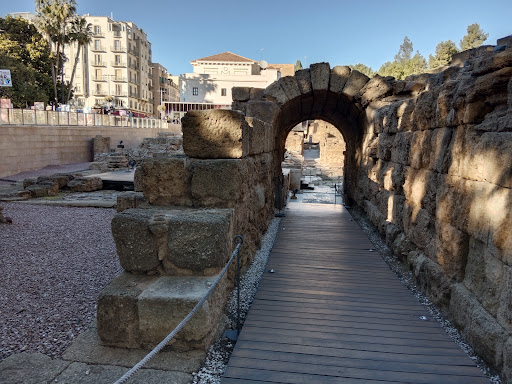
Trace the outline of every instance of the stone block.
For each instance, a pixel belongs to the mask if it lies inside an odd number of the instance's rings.
[[[349,77],[351,71],[350,67],[346,66],[336,66],[331,69],[329,84],[329,90],[336,94],[341,94],[344,87]]]
[[[45,176],[41,176],[37,178],[37,183],[42,184],[50,184],[57,183],[60,189],[66,187],[69,182],[74,179],[74,176],[69,174],[53,174],[55,175]]]
[[[275,102],[281,107],[286,104],[289,100],[285,92],[281,86],[280,80],[275,81],[266,88],[263,94],[263,98],[266,100]]]
[[[431,138],[430,147],[432,150],[430,157],[430,163],[428,164],[428,168],[437,172],[445,174],[448,173],[448,169],[451,162],[451,140],[453,131],[449,128],[441,128],[433,130]]]
[[[36,384],[53,382],[54,377],[57,376],[71,364],[70,362],[57,359],[53,359],[41,353],[33,353],[24,352],[11,355],[0,362],[0,378],[2,384]]]
[[[458,282],[463,279],[466,267],[469,244],[469,235],[466,233],[459,230],[448,223],[436,221],[435,228],[435,260],[443,269],[449,278],[455,278]]]
[[[194,158],[240,158],[244,156],[242,149],[242,131],[246,123],[244,115],[236,111],[222,110],[211,110],[207,111],[191,111],[182,119],[183,139],[183,146],[185,154],[189,157]]]
[[[185,206],[190,205],[190,194],[189,190],[190,186],[191,174],[187,169],[188,159],[183,157],[175,157],[172,158],[145,159],[137,169],[135,175],[137,190],[142,189],[144,196],[149,203],[153,205],[181,205]]]
[[[233,101],[246,101],[250,100],[250,96],[251,88],[249,87],[233,87],[232,90],[232,97]]]
[[[316,116],[320,114],[323,109],[327,99],[327,95],[329,88],[330,71],[330,67],[329,63],[317,63],[310,66],[311,82],[314,98],[313,104],[311,112],[312,116]]]
[[[153,347],[169,334],[188,314],[205,295],[217,278],[217,276],[207,277],[179,277],[161,276],[157,281],[142,292],[138,297],[137,306],[139,318],[139,328],[141,344],[146,347]],[[199,309],[191,319],[176,336],[176,340],[172,347],[179,350],[200,349],[207,349],[214,337],[218,336],[218,330],[224,306],[225,283],[221,282],[214,293]]]
[[[103,189],[103,182],[101,178],[97,177],[76,177],[67,184],[67,186],[71,191],[76,192],[90,192]]]
[[[436,196],[439,182],[437,173],[425,169],[417,170],[411,167],[405,167],[405,180],[403,186],[404,194],[409,204],[411,204],[418,209],[421,208],[425,209],[430,215],[435,216],[436,210]]]
[[[54,182],[55,183],[50,183],[34,184],[29,186],[24,189],[29,192],[32,198],[36,198],[50,196],[56,196],[59,192],[59,190],[58,183]]]
[[[243,141],[244,153],[250,156],[259,154],[273,150],[274,140],[273,130],[271,125],[261,120],[247,116],[246,121],[248,123],[243,132]]]
[[[273,102],[267,101],[254,100],[250,100],[247,104],[247,108],[246,117],[253,117],[266,122],[267,123],[273,125],[277,122],[277,118],[280,116],[281,110],[278,104]]]
[[[355,96],[359,94],[361,90],[364,86],[370,79],[365,75],[356,70],[352,70],[343,89],[343,94],[347,96],[350,99],[354,98]]]
[[[490,313],[493,317],[497,316],[498,309],[500,305],[500,298],[506,279],[504,264],[490,253],[489,253],[485,244],[472,238],[469,243],[469,251],[467,255],[467,264],[465,270],[464,284],[466,288],[476,296],[484,309]]]
[[[405,165],[410,165],[410,151],[412,139],[412,132],[399,132],[394,135],[394,140],[392,149],[391,154],[391,161]]]
[[[199,160],[195,159],[190,162],[192,175],[191,184],[191,193],[196,205],[204,206],[231,207],[236,205],[241,196],[244,181],[249,179],[248,171],[246,164],[243,160],[229,159]]]
[[[300,70],[295,73],[295,77],[300,91],[302,95],[301,102],[301,115],[304,120],[311,118],[311,112],[313,104],[313,90],[311,82],[311,76],[310,69],[303,69],[305,70]]]
[[[194,274],[198,275],[217,273],[225,264],[231,253],[233,241],[233,209],[210,209],[208,210],[188,210],[174,211],[164,214],[164,219],[167,224],[166,243],[167,251],[163,259],[163,264],[166,274]]]
[[[446,308],[450,302],[451,293],[452,289],[449,278],[447,278],[440,266],[422,253],[420,252],[412,252],[407,255],[408,261],[413,267],[413,272],[421,290],[429,296],[433,303],[443,308]],[[400,234],[397,238],[401,236]]]
[[[103,343],[106,345],[124,348],[137,348],[141,346],[142,341],[140,337],[139,327],[138,296],[147,288],[157,281],[159,277],[153,276],[142,276],[124,272],[110,282],[108,286],[101,291],[98,298],[97,321],[97,325],[98,335]]]
[[[288,99],[289,100],[287,104],[290,110],[291,116],[300,116],[301,112],[301,93],[295,76],[286,76],[279,80],[280,84]]]
[[[359,93],[359,98],[360,96],[362,106],[365,107],[373,101],[386,96],[390,95],[393,91],[393,82],[389,79],[376,75],[368,81],[361,89]]]
[[[411,167],[417,169],[428,168],[431,162],[431,158],[433,154],[434,150],[431,140],[433,132],[430,130],[426,131],[416,131],[412,133],[411,149],[410,156],[410,161]]]
[[[501,375],[503,382],[507,383],[512,382],[512,336],[508,338],[508,339],[504,346],[503,351],[503,359],[504,363],[503,368]]]
[[[112,233],[115,243],[120,263],[124,270],[136,273],[140,273],[155,272],[160,267],[159,252],[159,245],[155,237],[150,229],[149,224],[155,215],[155,210],[147,209],[130,209],[115,215],[112,221]]]
[[[119,194],[117,198],[116,209],[118,213],[122,212],[128,209],[136,208],[146,201],[143,194],[144,193],[131,191],[126,191],[128,192],[123,192]]]

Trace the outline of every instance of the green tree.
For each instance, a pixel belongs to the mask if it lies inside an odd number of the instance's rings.
[[[460,42],[460,47],[461,51],[463,51],[474,48],[480,47],[487,38],[489,33],[485,33],[480,27],[478,23],[474,23],[467,27],[467,34],[463,36]]]
[[[54,96],[55,102],[59,101],[57,89],[58,87],[58,79],[59,73],[61,78],[60,83],[61,94],[60,101],[64,102],[64,74],[63,69],[65,57],[64,54],[64,47],[69,41],[68,25],[75,13],[76,9],[76,4],[75,0],[36,0],[36,13],[37,15],[36,22],[40,29],[44,34],[52,46],[54,54],[54,58],[51,68],[52,77],[54,89]]]
[[[437,44],[435,52],[435,55],[429,55],[429,68],[433,69],[445,66],[450,64],[452,59],[453,55],[459,52],[458,48],[454,42],[450,40],[446,41],[443,41]]]
[[[413,51],[413,45],[410,39],[406,36],[397,53],[393,62],[385,62],[377,72],[382,77],[391,76],[400,80],[404,79],[408,76],[425,72],[427,68],[427,63],[424,57],[418,52],[413,56],[411,56]]]
[[[352,70],[356,70],[362,73],[371,78],[372,77],[375,75],[375,71],[372,68],[365,65],[361,63],[357,63],[359,64],[349,66]]]
[[[27,103],[32,103],[32,101],[42,101],[47,102],[51,99],[52,89],[52,81],[50,76],[51,60],[51,52],[47,42],[32,24],[21,18],[14,18],[9,16],[4,19],[0,18],[0,29],[3,31],[0,35],[0,55],[2,55],[2,63],[4,67],[13,70],[9,65],[15,66],[16,80],[22,82],[26,80],[31,83],[33,79],[39,100],[31,100],[31,97],[27,96]],[[20,88],[15,85],[9,92],[11,94]],[[20,95],[15,97],[21,101],[24,95]],[[26,103],[19,102],[18,105],[26,106]],[[25,74],[26,78],[19,74]],[[30,72],[30,76],[25,73]],[[28,92],[27,95],[33,94]]]
[[[410,39],[406,36],[405,37],[403,43],[402,43],[398,52],[395,56],[394,58],[396,62],[401,63],[405,62],[411,59],[412,51],[413,53],[413,45]]]
[[[71,97],[72,86],[76,70],[77,65],[79,61],[80,50],[91,42],[92,38],[92,25],[86,21],[85,17],[75,17],[71,23],[70,32],[69,31],[70,42],[77,42],[78,45],[72,70],[66,102],[67,105]]]

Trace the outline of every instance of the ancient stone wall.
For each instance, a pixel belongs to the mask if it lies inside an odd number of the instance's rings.
[[[384,236],[396,255],[408,263],[422,288],[445,311],[477,353],[498,369],[503,368],[503,376],[512,381],[512,234],[510,228],[512,218],[512,46],[495,51],[492,47],[483,47],[473,51],[462,67],[451,67],[440,73],[409,77],[402,84],[405,89],[414,89],[410,95],[395,95],[370,102],[366,108],[367,129],[355,201],[363,207]]]
[[[345,142],[341,133],[334,125],[321,120],[315,120],[309,127],[308,133],[314,143],[319,142],[319,158],[316,159],[316,167],[320,169],[324,175],[331,177],[343,176],[344,155],[346,148]]]

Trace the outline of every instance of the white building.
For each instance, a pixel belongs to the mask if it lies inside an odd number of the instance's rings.
[[[231,91],[232,87],[244,87],[265,88],[280,77],[281,73],[280,69],[270,65],[263,61],[261,63],[229,52],[219,54],[191,61],[193,68],[193,73],[188,73],[180,75],[180,101],[186,103],[211,103],[217,105],[231,105],[232,101],[232,95]]]
[[[102,106],[110,103],[116,108],[122,110],[130,110],[136,114],[149,116],[154,114],[154,104],[152,70],[152,57],[151,44],[147,39],[147,34],[131,22],[114,21],[110,17],[85,15],[86,21],[92,25],[93,36],[91,43],[80,52],[80,60],[77,66],[72,86],[74,90],[74,105],[81,107],[89,107]],[[65,80],[70,82],[77,46],[76,42],[70,46],[66,46],[65,54],[68,59],[64,67]]]

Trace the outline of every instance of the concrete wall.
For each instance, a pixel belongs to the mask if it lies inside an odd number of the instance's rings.
[[[107,136],[111,138],[111,144],[114,148],[122,139],[126,148],[135,148],[147,137],[156,137],[159,132],[169,132],[169,129],[161,128],[104,127],[95,126],[91,127],[85,126],[28,126],[0,125],[0,152],[2,161],[0,163],[0,177],[6,177],[21,172],[41,168],[47,165],[57,165],[92,161],[92,139],[97,135]]]

